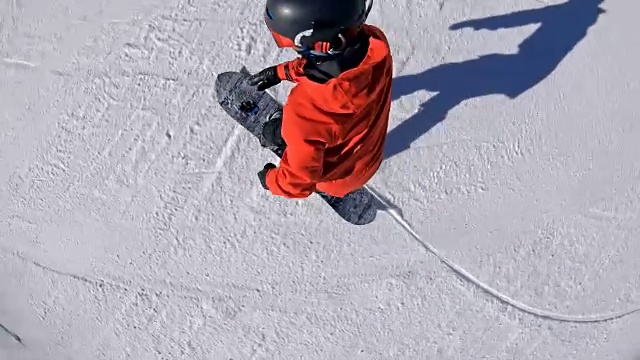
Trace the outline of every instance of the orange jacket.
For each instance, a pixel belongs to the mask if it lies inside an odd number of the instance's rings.
[[[340,197],[364,185],[375,173],[383,160],[383,149],[387,130],[391,99],[392,71],[392,57],[387,39],[381,30],[371,25],[364,25],[364,31],[370,36],[368,52],[363,61],[355,68],[346,71],[324,84],[317,83],[306,78],[303,72],[304,58],[300,58],[278,65],[278,73],[281,78],[297,83],[291,91],[283,110],[282,136],[287,146],[278,168],[267,171],[266,186],[273,194],[291,198],[306,198],[316,190]]]

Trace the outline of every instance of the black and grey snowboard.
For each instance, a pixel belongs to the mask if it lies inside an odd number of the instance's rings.
[[[282,105],[266,92],[259,92],[253,87],[245,83],[250,73],[243,67],[240,72],[231,71],[218,74],[215,84],[215,91],[219,103],[225,111],[229,115],[258,139],[260,139],[262,127],[268,116],[278,110],[282,109]],[[353,225],[364,225],[370,223],[375,219],[377,212],[374,198],[370,192],[365,189],[361,188],[341,198],[330,196],[320,192],[315,192],[342,218]],[[271,147],[271,151],[281,158],[285,148]]]

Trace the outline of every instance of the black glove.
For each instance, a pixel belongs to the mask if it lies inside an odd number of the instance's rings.
[[[274,86],[279,84],[282,80],[278,77],[277,72],[277,66],[273,66],[264,69],[250,77],[248,83],[252,86],[257,86],[257,91],[263,91]]]
[[[259,179],[262,186],[265,190],[269,190],[266,184],[266,180],[267,172],[272,169],[275,169],[276,167],[277,166],[272,163],[267,163],[262,170],[257,173]]]

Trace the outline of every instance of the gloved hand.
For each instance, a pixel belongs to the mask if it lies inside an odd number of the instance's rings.
[[[259,179],[262,186],[265,190],[269,190],[266,184],[266,180],[267,172],[272,169],[276,169],[276,165],[272,163],[267,163],[262,170],[257,173]]]
[[[282,79],[279,78],[277,72],[277,66],[273,66],[264,69],[250,77],[248,83],[252,86],[257,86],[257,91],[263,91],[281,83]]]

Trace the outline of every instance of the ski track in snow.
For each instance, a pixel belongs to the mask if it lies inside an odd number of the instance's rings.
[[[234,128],[232,133],[225,143],[220,155],[216,158],[214,167],[211,175],[209,175],[204,179],[203,184],[203,194],[208,193],[221,172],[224,168],[227,160],[234,152],[239,150],[236,145],[238,139],[244,129],[240,125],[234,126]]]
[[[92,287],[102,288],[107,287],[114,290],[139,293],[149,293],[164,294],[198,300],[211,294],[209,294],[201,289],[191,288],[182,285],[176,284],[166,281],[164,285],[157,284],[154,286],[139,284],[135,280],[127,279],[120,279],[116,280],[112,279],[95,277],[86,275],[82,275],[70,272],[63,271],[41,263],[35,260],[30,260],[23,256],[14,252],[12,255],[18,258],[22,261],[52,274],[72,279],[88,285]]]
[[[591,323],[611,321],[633,314],[640,311],[640,306],[635,306],[628,309],[606,314],[569,315],[551,312],[530,306],[499,292],[483,282],[477,279],[471,274],[444,256],[435,248],[429,243],[425,241],[418,235],[410,224],[402,217],[401,213],[397,207],[391,204],[380,195],[377,191],[372,188],[367,186],[367,188],[383,206],[382,210],[393,218],[394,221],[400,226],[423,247],[434,255],[453,271],[471,283],[485,291],[497,299],[517,309],[538,317],[562,322],[585,323]]]
[[[6,353],[0,340],[0,358],[67,360],[86,359],[349,358],[438,359],[633,359],[640,351],[636,335],[640,330],[639,310],[640,191],[635,98],[640,95],[639,74],[628,46],[634,39],[632,3],[602,3],[608,11],[548,77],[516,98],[488,95],[467,99],[449,110],[432,99],[466,94],[451,85],[461,78],[440,65],[456,63],[462,72],[474,68],[482,56],[507,62],[537,25],[491,31],[448,30],[454,23],[550,5],[539,1],[495,2],[394,1],[374,3],[371,22],[384,28],[392,44],[399,95],[393,102],[392,129],[418,114],[429,119],[445,108],[446,118],[425,133],[418,122],[413,132],[421,134],[407,149],[386,161],[370,187],[387,213],[365,228],[345,226],[320,200],[288,201],[268,196],[257,183],[255,174],[269,156],[217,107],[212,91],[216,73],[246,66],[252,71],[292,57],[292,53],[276,50],[262,22],[262,5],[240,1],[124,1],[34,3],[7,0],[0,2],[0,169],[0,331],[17,346]],[[416,242],[442,262],[417,252]],[[486,61],[487,74],[496,66]],[[275,90],[282,99],[284,86]]]

